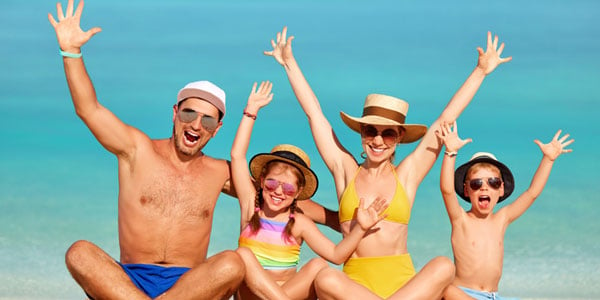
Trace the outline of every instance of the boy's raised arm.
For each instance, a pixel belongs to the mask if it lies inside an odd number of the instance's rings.
[[[456,121],[452,124],[444,123],[441,124],[440,129],[435,131],[438,138],[442,141],[446,148],[446,151],[442,163],[440,179],[440,188],[447,212],[451,222],[453,221],[462,215],[463,210],[459,204],[454,188],[454,173],[456,157],[457,153],[463,146],[472,141],[470,138],[463,140],[458,137],[458,131]]]
[[[506,211],[507,217],[509,223],[515,220],[520,216],[531,206],[534,201],[541,193],[549,177],[555,159],[563,153],[567,153],[572,152],[572,149],[564,149],[575,141],[574,139],[566,140],[569,138],[569,134],[560,137],[562,131],[558,130],[554,137],[549,143],[545,144],[536,139],[534,142],[539,146],[543,154],[542,159],[528,189],[513,202],[504,209]]]

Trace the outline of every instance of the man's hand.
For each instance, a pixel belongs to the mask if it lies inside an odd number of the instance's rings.
[[[80,27],[80,20],[84,5],[84,0],[80,1],[75,11],[73,11],[74,5],[73,0],[69,0],[67,7],[66,14],[63,13],[62,5],[59,1],[57,4],[57,13],[58,23],[51,13],[48,14],[48,18],[51,24],[55,29],[60,49],[67,52],[74,53],[80,53],[80,49],[92,36],[101,31],[101,28],[96,27],[84,32]]]

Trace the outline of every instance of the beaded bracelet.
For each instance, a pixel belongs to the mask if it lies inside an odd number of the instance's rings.
[[[257,116],[257,115],[249,113],[250,112],[245,111],[244,110],[243,115],[248,117],[254,120],[256,120]]]

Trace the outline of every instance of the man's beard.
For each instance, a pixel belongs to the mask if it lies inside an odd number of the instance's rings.
[[[189,148],[184,145],[183,144],[184,132],[183,130],[178,134],[175,129],[175,126],[173,126],[173,135],[175,142],[175,146],[177,151],[187,156],[194,156],[198,154],[201,150],[203,145],[202,145],[198,142],[194,148]]]

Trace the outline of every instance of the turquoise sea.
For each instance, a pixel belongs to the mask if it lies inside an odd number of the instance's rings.
[[[542,155],[533,140],[549,141],[559,128],[575,137],[572,153],[559,157],[544,192],[524,215],[509,227],[506,234],[504,271],[500,286],[501,295],[530,299],[600,299],[600,187],[595,178],[600,168],[598,118],[600,111],[600,2],[590,0],[506,1],[316,1],[219,1],[87,0],[82,20],[84,30],[98,25],[104,30],[83,47],[84,58],[101,102],[123,120],[157,139],[171,136],[172,106],[178,90],[189,81],[208,79],[226,89],[228,110],[222,129],[205,150],[210,155],[226,159],[253,81],[273,80],[275,100],[260,113],[249,153],[266,152],[278,143],[292,143],[306,149],[322,182],[315,198],[329,208],[337,207],[332,179],[317,152],[304,115],[294,97],[281,66],[261,52],[270,49],[270,41],[285,24],[294,36],[294,52],[341,142],[358,157],[360,138],[340,121],[339,110],[359,116],[365,95],[376,92],[404,98],[411,104],[407,122],[431,124],[477,63],[476,46],[484,46],[488,29],[507,44],[503,56],[513,56],[513,61],[500,66],[486,81],[459,120],[461,136],[475,140],[458,154],[461,164],[477,151],[492,151],[516,173],[516,195],[526,189]],[[102,148],[74,113],[62,68],[55,34],[45,14],[56,11],[55,2],[4,0],[0,16],[0,299],[84,299],[84,295],[64,266],[64,254],[69,245],[79,239],[91,240],[118,259],[116,159]],[[409,229],[409,249],[418,268],[437,255],[451,256],[450,227],[439,192],[439,160],[419,189]],[[217,206],[209,253],[237,247],[239,211],[236,200],[223,195]],[[404,157],[415,145],[399,146],[397,157]],[[339,235],[325,227],[325,233],[338,242]],[[315,254],[303,248],[303,263]]]

